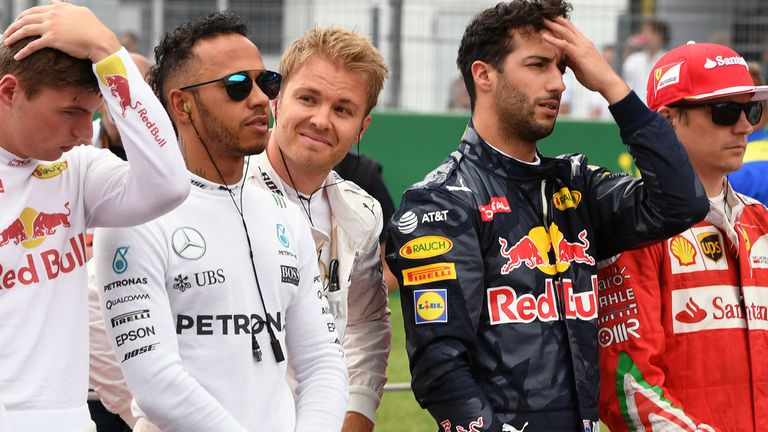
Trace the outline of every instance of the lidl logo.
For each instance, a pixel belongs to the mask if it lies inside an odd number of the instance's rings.
[[[582,193],[576,190],[571,191],[566,187],[564,187],[553,195],[553,203],[557,209],[563,211],[567,209],[571,208],[575,209],[579,204],[582,198]]]
[[[440,236],[423,236],[414,239],[406,243],[399,251],[400,256],[410,259],[421,259],[433,257],[441,255],[451,250],[454,245],[450,239]]]
[[[428,289],[424,290],[414,290],[415,323],[420,324],[441,322],[443,323],[447,322],[447,289]]]
[[[60,174],[68,168],[68,164],[65,160],[60,162],[56,162],[52,164],[42,165],[42,164],[37,166],[32,175],[39,179],[47,179],[55,177]]]

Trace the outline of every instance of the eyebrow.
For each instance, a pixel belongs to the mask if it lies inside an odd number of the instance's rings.
[[[321,92],[314,88],[306,86],[302,86],[304,87],[299,87],[295,90],[300,93],[303,92],[307,92],[317,96]],[[347,98],[343,98],[335,102],[345,105],[348,105],[356,109],[359,108],[356,102]]]

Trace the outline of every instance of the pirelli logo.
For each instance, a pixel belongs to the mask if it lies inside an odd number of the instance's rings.
[[[457,279],[454,263],[442,262],[403,270],[403,281],[404,285],[419,285],[444,280]]]
[[[113,328],[125,323],[146,319],[150,319],[150,311],[146,309],[142,310],[139,310],[126,313],[116,316],[111,319],[111,323]]]

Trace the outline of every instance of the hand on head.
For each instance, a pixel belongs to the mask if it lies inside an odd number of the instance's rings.
[[[95,63],[118,51],[120,46],[115,34],[104,25],[88,8],[61,2],[54,0],[50,5],[38,6],[23,11],[7,29],[4,33],[4,44],[9,45],[28,37],[39,37],[17,53],[15,60],[21,60],[42,48],[55,48],[76,58],[87,59]]]
[[[541,31],[542,38],[547,42],[563,50],[567,66],[572,69],[578,81],[588,89],[601,93],[612,104],[624,98],[629,92],[629,88],[608,62],[604,58],[591,41],[583,35],[573,23],[562,17],[557,17],[553,20],[544,19],[544,25],[547,31]]]

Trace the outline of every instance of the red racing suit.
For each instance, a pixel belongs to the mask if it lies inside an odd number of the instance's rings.
[[[645,248],[623,253],[601,266],[598,274],[600,367],[601,371],[599,418],[613,431],[768,431],[768,209],[757,202],[732,192],[729,186],[726,201],[732,208],[734,224],[728,223],[721,208],[712,206],[706,219],[680,234]]]

